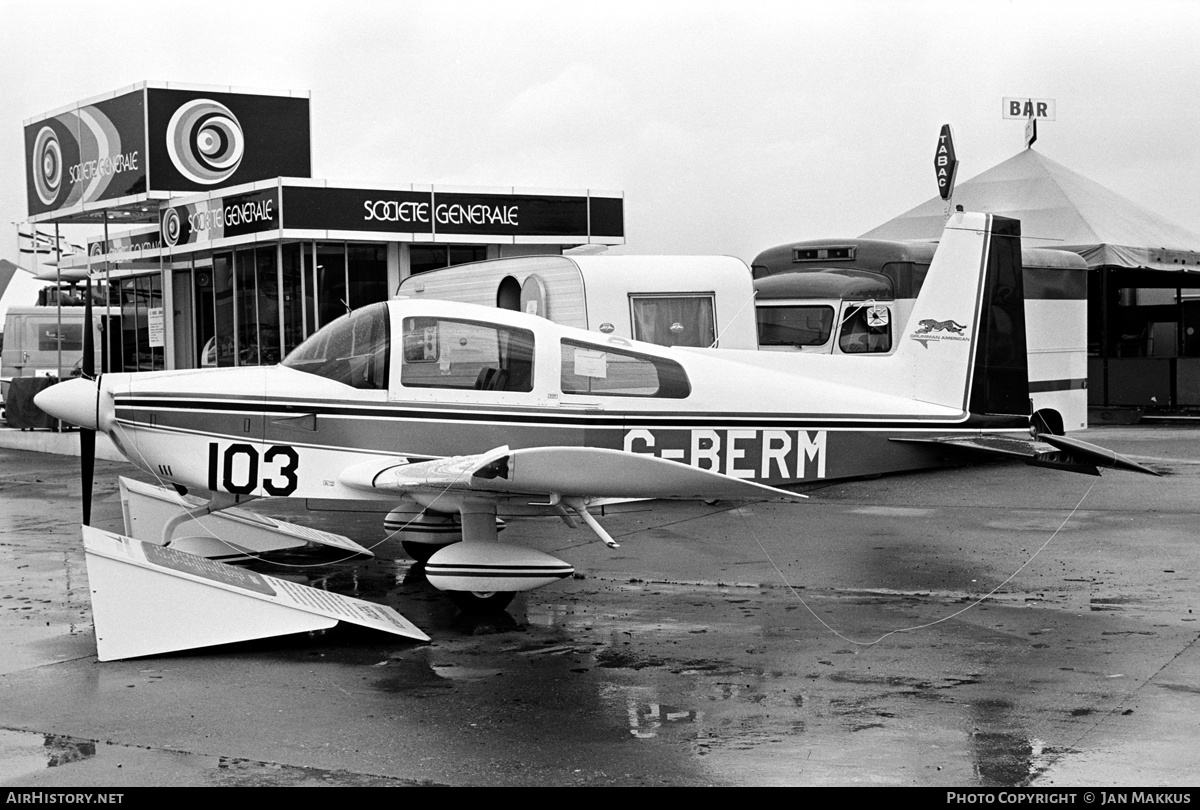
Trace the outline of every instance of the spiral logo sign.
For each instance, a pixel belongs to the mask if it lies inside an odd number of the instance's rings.
[[[164,213],[161,228],[161,234],[163,243],[168,246],[175,246],[178,242],[182,233],[182,222],[178,212],[175,208],[170,208]]]
[[[169,122],[166,135],[168,153],[175,168],[185,177],[194,182],[205,185],[214,185],[228,179],[239,168],[244,152],[244,134],[238,119],[227,107],[213,100],[201,98],[184,104],[174,113]]]
[[[39,199],[46,205],[53,205],[62,187],[63,173],[63,152],[58,136],[50,126],[44,126],[38,133],[34,141],[32,174],[34,187]]]

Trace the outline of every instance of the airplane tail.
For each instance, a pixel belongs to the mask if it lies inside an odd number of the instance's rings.
[[[1019,220],[999,216],[959,211],[950,217],[896,352],[914,399],[948,407],[959,408],[977,417],[998,416],[1029,417],[1029,389]]]

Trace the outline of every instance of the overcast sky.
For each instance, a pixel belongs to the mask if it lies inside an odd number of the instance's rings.
[[[1200,63],[1196,51],[1200,4],[1191,0],[902,2],[877,0],[721,0],[485,1],[124,0],[116,5],[62,0],[0,0],[0,156],[0,258],[18,259],[15,223],[27,218],[22,122],[59,107],[146,80],[311,92],[313,176],[339,184],[419,183],[617,190],[625,192],[626,253],[722,253],[748,260],[763,248],[797,239],[858,235],[936,195],[932,155],[941,124],[954,126],[960,183],[1023,149],[1023,122],[1001,119],[1003,96],[1054,98],[1058,117],[1040,126],[1037,150],[1179,225],[1200,233]],[[32,303],[29,283],[6,294],[3,305]]]

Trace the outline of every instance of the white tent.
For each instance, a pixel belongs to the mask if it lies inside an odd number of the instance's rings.
[[[955,187],[952,203],[967,210],[993,213],[1021,220],[1022,242],[1027,247],[1063,248],[1081,255],[1092,269],[1101,266],[1155,270],[1200,272],[1200,236],[1170,222],[1030,148]],[[938,196],[868,232],[862,237],[898,240],[938,238],[945,222],[945,201]]]

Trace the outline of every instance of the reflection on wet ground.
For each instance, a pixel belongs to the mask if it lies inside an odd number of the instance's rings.
[[[57,735],[36,734],[0,729],[0,783],[42,770],[96,756],[96,745],[94,741],[75,740]]]
[[[1013,582],[981,605],[971,604],[1023,565],[1078,501],[1082,489],[1042,471],[976,470],[830,486],[806,505],[760,504],[735,514],[725,505],[660,504],[603,519],[623,548],[614,552],[553,522],[513,522],[504,536],[572,560],[577,578],[518,598],[503,615],[464,615],[425,581],[420,566],[386,543],[371,561],[303,550],[245,563],[254,570],[394,607],[432,636],[432,644],[411,644],[352,627],[135,661],[96,663],[79,540],[59,516],[72,510],[70,487],[43,488],[34,475],[1,477],[0,599],[0,784],[606,784],[895,784],[1009,786],[1061,784],[1191,784],[1200,776],[1190,743],[1200,712],[1195,591],[1200,551],[1193,542],[1195,473],[1178,473],[1160,494],[1122,476],[1105,476],[1089,509]],[[381,535],[381,516],[270,510],[276,516],[372,542]],[[114,483],[97,505],[98,520],[120,526]],[[1154,555],[1130,541],[1132,526],[1150,526],[1137,542],[1153,542]],[[942,622],[872,643],[889,632]]]
[[[111,744],[97,745],[96,741],[0,729],[0,784],[15,786],[26,784],[23,779],[40,775],[48,769],[74,764],[90,773],[123,770],[130,761],[130,772],[154,768],[158,773],[180,771],[193,774],[188,783],[213,787],[287,787],[338,786],[377,787],[416,785],[421,783],[391,778],[310,768],[294,767],[235,758],[199,756],[182,752],[147,751]],[[124,783],[118,780],[106,784],[119,786]]]

